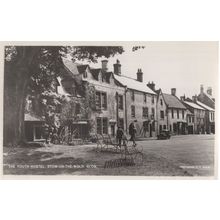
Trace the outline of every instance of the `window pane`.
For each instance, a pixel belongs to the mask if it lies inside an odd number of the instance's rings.
[[[97,134],[102,134],[102,129],[101,122],[101,118],[97,118]]]
[[[106,93],[102,93],[102,101],[101,99],[102,103],[102,108],[105,109],[107,108],[107,97]]]
[[[103,134],[108,134],[108,122],[107,118],[103,118]]]

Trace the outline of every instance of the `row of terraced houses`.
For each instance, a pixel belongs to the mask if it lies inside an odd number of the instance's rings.
[[[69,119],[70,123],[68,124],[67,131],[72,133],[76,130],[79,138],[86,138],[91,134],[107,134],[115,136],[116,132],[118,126],[122,127],[127,134],[129,126],[134,121],[137,131],[137,136],[149,138],[155,137],[163,130],[169,130],[173,135],[198,134],[206,134],[215,133],[215,101],[213,97],[211,87],[206,92],[201,84],[200,94],[196,95],[190,99],[184,96],[179,99],[176,95],[176,88],[171,88],[171,94],[164,93],[162,89],[157,89],[154,82],[143,82],[143,72],[139,68],[133,79],[129,77],[123,72],[119,59],[113,66],[114,72],[108,70],[108,60],[103,60],[100,68],[93,68],[88,65],[77,64],[68,59],[63,59],[64,67],[62,77],[58,81],[58,91],[72,98],[77,100],[78,105],[77,109]],[[91,89],[85,89],[89,87],[93,89],[95,104],[87,107],[90,108],[86,115],[82,113],[83,105],[79,101],[84,98],[88,98],[88,92],[91,96]]]

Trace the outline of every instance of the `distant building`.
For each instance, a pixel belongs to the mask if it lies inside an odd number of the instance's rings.
[[[188,98],[183,101],[183,102],[185,105],[193,115],[194,128],[193,133],[196,134],[204,134],[206,130],[205,112],[205,109],[196,103],[196,97],[193,97],[193,100],[192,100]],[[188,126],[190,126],[189,124]],[[190,132],[191,134],[191,131]]]
[[[205,125],[206,129],[205,130],[207,134],[213,133],[214,135],[215,131],[215,110],[212,108],[199,101],[195,102],[200,106],[205,109]]]
[[[158,134],[163,130],[169,130],[168,123],[168,116],[167,105],[166,103],[161,89],[156,90],[155,87],[155,83],[153,82],[147,84],[147,86],[157,93],[156,109],[157,113],[157,120],[156,118],[157,124],[157,128]]]
[[[171,134],[178,134],[178,135],[182,134],[186,134],[187,123],[186,118],[187,109],[182,103],[176,95],[176,88],[172,88],[171,90],[171,94],[169,94],[163,93],[164,100],[166,104],[167,108],[168,120],[168,129],[170,130]]]
[[[202,84],[200,87],[200,93],[197,98],[199,102],[200,101],[202,103],[203,103],[207,106],[212,107],[210,108],[215,109],[215,100],[212,95],[212,88],[210,87],[209,86],[207,90],[205,93],[204,88]]]

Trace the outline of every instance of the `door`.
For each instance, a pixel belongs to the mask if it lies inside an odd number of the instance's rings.
[[[152,137],[152,124],[150,124],[150,137]]]
[[[113,123],[111,126],[111,136],[114,137],[115,135],[115,125]]]

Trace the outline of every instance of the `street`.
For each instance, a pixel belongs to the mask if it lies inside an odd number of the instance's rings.
[[[137,147],[143,147],[143,164],[139,166],[123,166],[108,168],[104,168],[105,161],[116,160],[121,157],[119,154],[111,152],[97,152],[95,149],[96,145],[94,144],[74,146],[55,145],[38,148],[4,148],[4,174],[12,174],[23,175],[27,174],[38,175],[107,175],[140,176],[214,176],[214,135],[187,135],[183,136],[174,136],[167,140],[146,140],[137,142]]]

